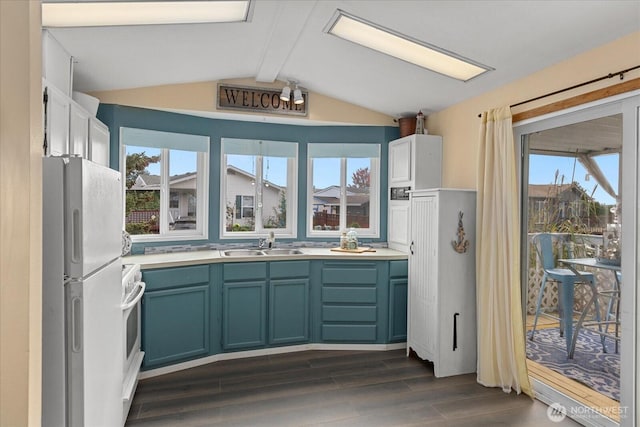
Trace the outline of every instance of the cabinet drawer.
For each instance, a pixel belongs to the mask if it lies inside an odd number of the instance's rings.
[[[310,261],[279,261],[270,263],[270,278],[275,279],[283,278],[300,277],[308,277],[310,269]]]
[[[376,289],[371,287],[322,287],[322,303],[369,303],[373,304],[377,302]]]
[[[182,267],[160,269],[143,271],[143,280],[146,282],[148,291],[179,287],[201,283],[209,283],[209,265]]]
[[[408,260],[396,260],[394,261],[389,261],[390,277],[408,277]]]
[[[377,270],[374,266],[370,268],[335,268],[325,267],[322,271],[322,284],[376,284],[377,280]]]
[[[377,319],[377,308],[374,306],[355,306],[351,305],[347,306],[336,306],[326,305],[322,307],[322,321],[349,322],[375,322]]]
[[[259,279],[263,280],[266,279],[267,265],[265,262],[242,262],[240,263],[234,263],[224,264],[223,271],[224,281],[252,280]]]
[[[322,339],[326,341],[344,341],[348,342],[359,341],[376,341],[376,325],[322,325]]]

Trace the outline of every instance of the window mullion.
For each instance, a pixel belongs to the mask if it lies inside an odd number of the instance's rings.
[[[347,228],[347,191],[346,186],[347,180],[346,176],[347,168],[347,158],[342,157],[341,160],[340,187],[340,229],[343,230]]]
[[[160,234],[166,234],[169,230],[168,218],[169,204],[169,188],[170,184],[169,169],[169,149],[164,148],[161,153],[161,182],[160,201],[159,218]]]
[[[204,222],[209,220],[205,218],[204,203],[205,188],[209,188],[205,183],[204,176],[207,175],[205,171],[205,158],[203,153],[199,152],[197,156],[197,164],[196,171],[197,175],[196,202],[197,203],[196,210],[196,230],[201,233],[205,228]]]
[[[263,156],[256,156],[255,196],[254,201],[254,218],[255,232],[259,233],[263,232],[262,216],[263,202],[263,194],[264,190],[263,183]]]

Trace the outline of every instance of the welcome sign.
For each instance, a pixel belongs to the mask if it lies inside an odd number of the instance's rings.
[[[308,109],[308,93],[302,90],[302,95],[305,102],[302,104],[293,104],[293,90],[291,94],[291,100],[287,102],[280,99],[281,90],[252,87],[245,87],[232,85],[218,84],[217,108],[221,109],[274,114],[306,116]]]

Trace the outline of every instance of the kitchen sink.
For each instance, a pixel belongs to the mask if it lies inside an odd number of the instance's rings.
[[[264,254],[267,255],[301,255],[302,253],[303,252],[297,249],[280,248],[276,248],[274,249],[267,249],[263,250]]]
[[[222,251],[222,255],[228,257],[244,257],[263,256],[267,255],[274,256],[297,255],[303,254],[303,252],[298,249],[278,248],[274,248],[272,249],[234,249],[230,250]]]
[[[222,252],[223,256],[232,257],[243,257],[258,256],[262,256],[265,254],[260,250],[252,250],[239,249],[235,250],[230,250],[224,251]]]

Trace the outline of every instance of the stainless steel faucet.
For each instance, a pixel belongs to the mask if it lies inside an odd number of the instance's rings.
[[[258,247],[259,249],[263,249],[265,247],[267,239],[261,238],[259,238],[258,241]]]

